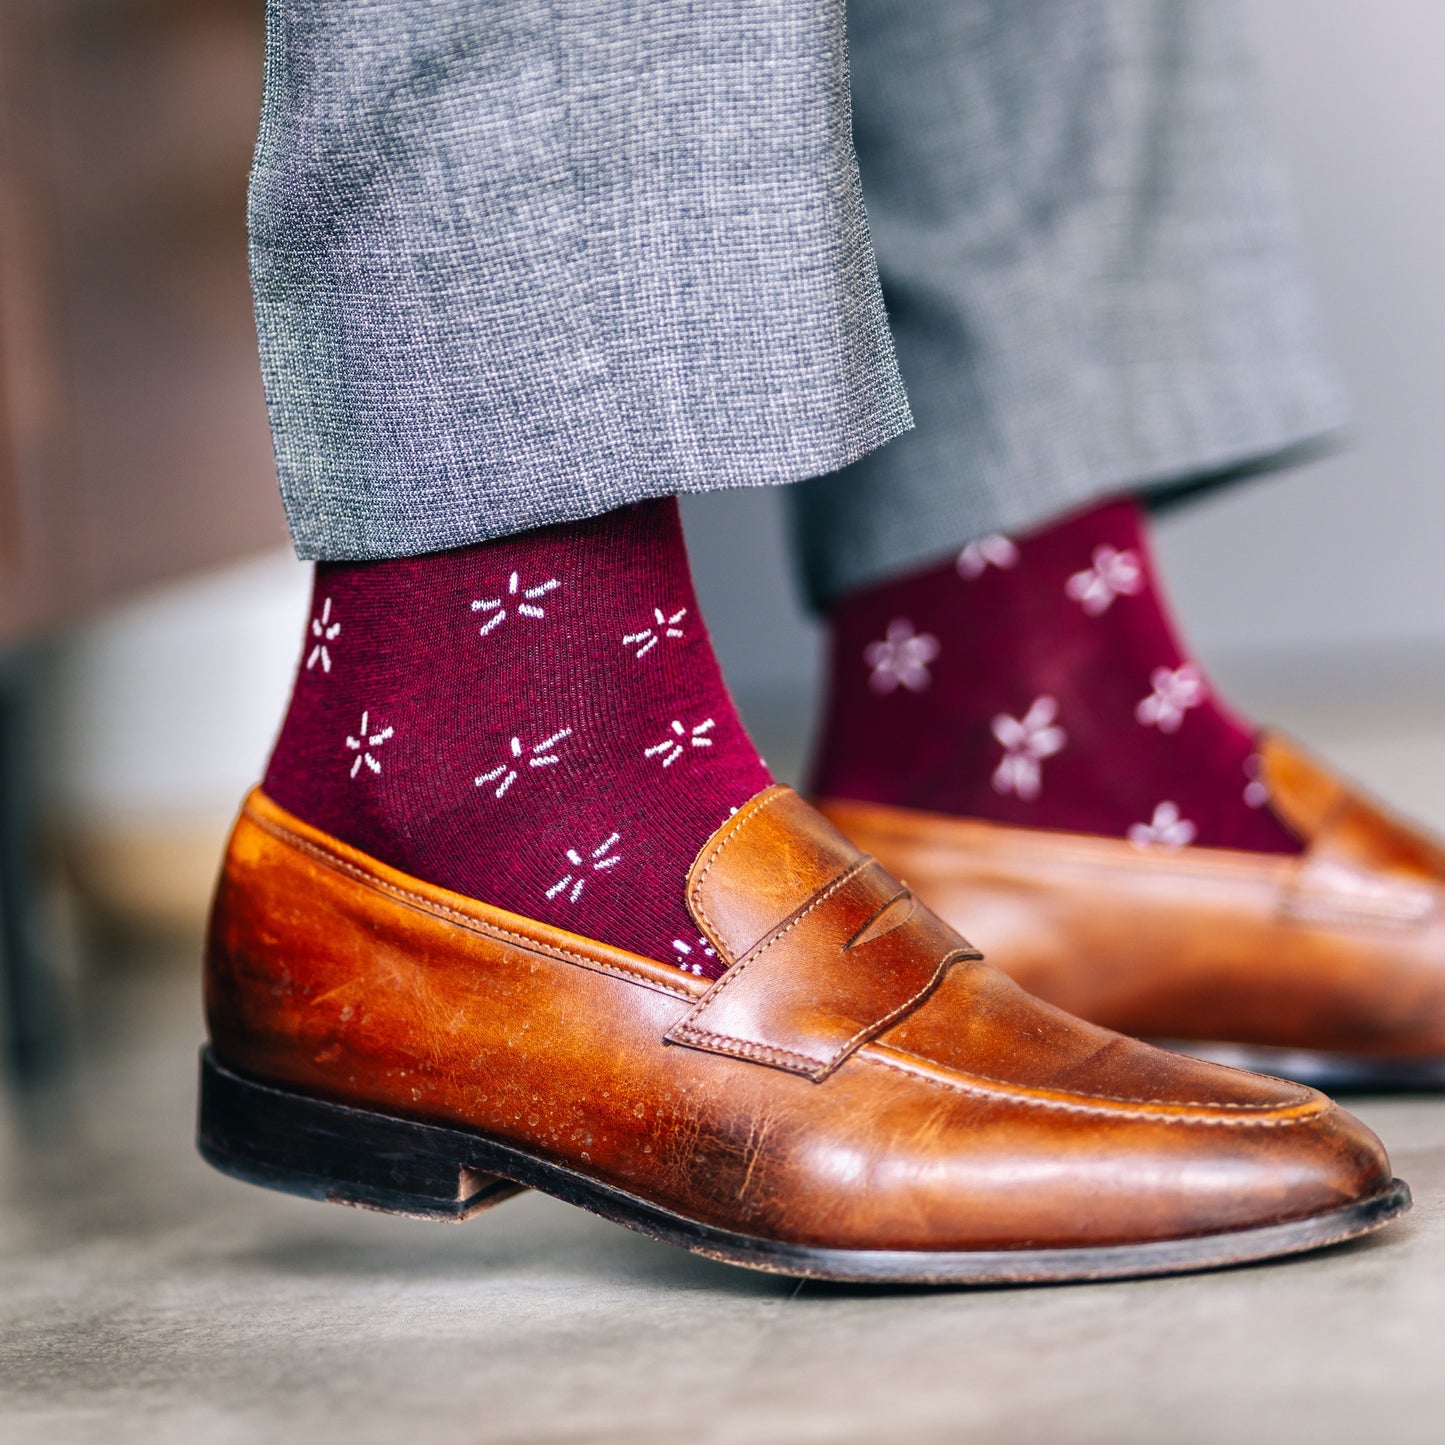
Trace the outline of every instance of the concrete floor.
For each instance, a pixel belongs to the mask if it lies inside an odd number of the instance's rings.
[[[463,1226],[429,1225],[305,1202],[240,1185],[213,1173],[191,1152],[194,1051],[202,1033],[192,965],[156,957],[90,981],[77,1072],[63,1084],[0,1109],[0,1443],[80,1442],[425,1441],[738,1441],[1277,1442],[1439,1442],[1445,1432],[1445,1099],[1358,1100],[1352,1105],[1385,1139],[1418,1200],[1414,1215],[1377,1238],[1306,1259],[1224,1273],[1138,1283],[962,1292],[803,1286],[698,1260],[539,1196],[523,1196]],[[1421,792],[1421,765],[1435,784],[1441,737],[1424,725],[1391,738],[1341,728],[1333,749],[1388,792],[1407,783],[1439,822],[1445,801]]]

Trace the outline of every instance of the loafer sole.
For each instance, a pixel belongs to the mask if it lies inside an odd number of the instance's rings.
[[[807,1246],[730,1232],[664,1210],[639,1197],[481,1134],[342,1105],[254,1081],[228,1070],[206,1047],[201,1055],[198,1149],[223,1174],[299,1196],[420,1218],[460,1222],[530,1187],[656,1239],[732,1265],[796,1277],[852,1283],[986,1285],[1094,1281],[1184,1273],[1239,1265],[1322,1248],[1372,1233],[1409,1210],[1409,1187],[1398,1179],[1375,1196],[1324,1214],[1261,1227],[1130,1245],[1092,1247],[959,1251],[864,1250]]]
[[[1445,1091],[1445,1057],[1431,1056],[1417,1058],[1383,1057],[1284,1047],[1166,1039],[1153,1039],[1156,1046],[1204,1060],[1300,1083],[1328,1094],[1416,1093]]]

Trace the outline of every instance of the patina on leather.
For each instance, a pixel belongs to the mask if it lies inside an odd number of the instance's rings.
[[[1198,848],[1142,850],[1123,840],[1013,827],[856,802],[827,799],[821,809],[950,921],[964,920],[991,961],[1039,996],[1098,1023],[1144,1037],[1268,1046],[1385,1060],[1445,1057],[1445,852],[1429,838],[1361,795],[1284,737],[1261,738],[1262,777],[1274,808],[1306,845],[1297,857]]]
[[[688,897],[696,920],[705,931],[728,926],[732,932],[708,932],[715,949],[732,965],[681,1023],[669,1030],[666,1041],[750,1059],[821,1081],[863,1044],[906,1016],[931,992],[954,962],[982,956],[914,899],[871,858],[860,854],[790,789],[777,786],[751,800],[695,862],[688,879]],[[750,835],[763,811],[771,810],[767,833],[792,838],[806,847],[805,878],[828,862],[837,872],[737,956],[732,943],[763,925],[769,907],[786,908],[786,895],[754,889],[748,875],[751,853],[733,851],[733,843]]]
[[[1311,1218],[1378,1195],[1391,1181],[1384,1149],[1368,1130],[1315,1091],[1173,1055],[1076,1020],[1020,991],[786,789],[764,792],[705,845],[688,891],[695,920],[734,966],[752,959],[736,984],[705,980],[414,880],[312,829],[254,793],[237,824],[217,893],[208,946],[207,1011],[215,1058],[244,1077],[367,1111],[466,1128],[693,1221],[757,1238],[833,1249],[947,1251],[1073,1247],[1181,1239]],[[744,1044],[727,1050],[670,1043],[691,1026]],[[804,1064],[780,1063],[768,1050],[787,1050]],[[811,960],[817,992],[802,983]]]

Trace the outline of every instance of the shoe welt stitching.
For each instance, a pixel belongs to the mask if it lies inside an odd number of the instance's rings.
[[[614,973],[692,1003],[697,999],[691,992],[670,986],[639,972],[569,951],[524,934],[501,928],[389,882],[293,832],[280,823],[267,819],[248,809],[246,815],[251,822],[276,838],[316,858],[367,886],[402,900],[426,913],[445,917],[470,930],[496,939],[518,943],[557,959],[577,964],[592,970]]]
[[[606,972],[692,1002],[695,996],[631,970],[580,955],[509,930],[502,929],[382,879],[273,821],[247,809],[247,819],[266,833],[314,857],[363,884],[403,900],[429,914],[445,916],[471,931],[525,945],[555,958],[593,970]],[[874,1053],[852,1056],[890,1069],[932,1087],[999,1098],[998,1089],[1012,1102],[1117,1117],[1121,1114],[1172,1123],[1280,1127],[1307,1122],[1318,1117],[1322,1110],[1291,1118],[1271,1120],[1248,1117],[1205,1117],[1144,1113],[1142,1108],[1123,1111],[1063,1100],[1044,1099],[1015,1092],[1017,1086],[978,1075],[976,1085],[964,1080],[951,1081],[932,1077]],[[1125,1099],[1121,1097],[1093,1095],[1081,1097],[1138,1106],[1173,1106],[1177,1101]],[[1178,1107],[1209,1107],[1209,1101],[1188,1101]],[[1281,1106],[1230,1106],[1240,1110]],[[821,1065],[801,1054],[791,1057]],[[909,1054],[927,1066],[928,1060]]]
[[[1169,1123],[1279,1127],[1302,1123],[1322,1116],[1331,1101],[1322,1097],[1309,1112],[1275,1120],[1258,1117],[1258,1112],[1294,1107],[1311,1102],[1311,1094],[1302,1094],[1296,1105],[1219,1105],[1216,1101],[1143,1099],[1104,1095],[1079,1095],[1079,1102],[1067,1099],[1050,1099],[1016,1093],[1021,1086],[979,1075],[953,1080],[937,1078],[875,1052],[856,1054],[854,1058],[889,1068],[931,1086],[996,1098],[1000,1088],[1009,1101],[1117,1117],[1135,1117]],[[1228,1115],[1201,1116],[1153,1113],[1149,1106],[1168,1108],[1222,1108],[1230,1110]],[[937,1067],[933,1061],[887,1044],[888,1049],[927,1067]],[[1113,1103],[1134,1107],[1121,1110],[1102,1106]]]

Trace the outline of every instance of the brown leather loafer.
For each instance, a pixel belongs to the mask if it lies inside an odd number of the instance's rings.
[[[1027,996],[785,787],[753,799],[705,845],[687,880],[690,913],[730,968],[715,984],[406,877],[309,827],[254,793],[237,825],[223,871],[209,941],[200,1149],[220,1169],[262,1184],[319,1198],[436,1218],[462,1218],[530,1185],[681,1247],[751,1268],[844,1280],[984,1282],[1102,1278],[1210,1267],[1303,1250],[1373,1230],[1409,1206],[1377,1138],[1317,1092],[1187,1059],[1089,1026]]]
[[[1009,826],[853,802],[827,800],[819,806],[838,826],[912,886],[949,922],[964,919],[991,961],[1037,995],[1096,1023],[1225,1062],[1278,1074],[1327,1089],[1445,1087],[1445,850],[1350,787],[1283,737],[1267,736],[1261,741],[1262,781],[1279,816],[1307,845],[1295,858],[1215,849],[1144,850],[1126,841]]]

